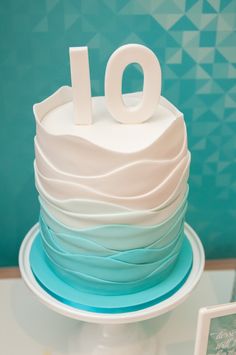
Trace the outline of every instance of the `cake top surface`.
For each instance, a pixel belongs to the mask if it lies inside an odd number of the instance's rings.
[[[106,108],[105,98],[102,96],[92,98],[93,116],[93,123],[90,125],[76,125],[74,121],[74,116],[71,87],[65,87],[60,89],[48,99],[36,105],[42,107],[42,109],[38,115],[38,121],[45,129],[49,134],[58,135],[66,135],[80,137],[94,144],[113,151],[130,153],[136,151],[146,148],[162,135],[171,124],[175,120],[182,114],[164,98],[161,99],[155,113],[150,119],[143,123],[133,124],[124,124],[120,123],[114,119]],[[141,93],[124,94],[123,97],[126,105],[131,107],[137,105],[141,98]],[[67,91],[67,98],[63,97],[63,90]],[[54,102],[50,106],[50,98],[54,97]],[[43,104],[47,106],[43,111]]]

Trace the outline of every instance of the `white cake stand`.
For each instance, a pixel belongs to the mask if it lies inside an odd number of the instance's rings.
[[[43,303],[51,309],[65,316],[86,322],[83,326],[78,329],[71,337],[69,355],[75,354],[84,355],[127,355],[156,354],[156,349],[155,345],[151,340],[150,336],[138,322],[162,315],[171,311],[185,300],[193,291],[199,281],[204,269],[204,251],[198,236],[192,228],[187,224],[185,224],[185,233],[191,245],[193,253],[193,265],[190,273],[184,285],[172,296],[156,305],[137,311],[115,314],[108,314],[96,313],[77,309],[62,303],[51,296],[38,284],[31,270],[29,259],[30,252],[33,241],[38,232],[39,228],[37,223],[27,234],[21,245],[19,256],[19,265],[22,277],[28,287],[39,299]]]

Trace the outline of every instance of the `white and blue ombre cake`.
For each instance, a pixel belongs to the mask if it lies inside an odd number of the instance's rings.
[[[154,113],[150,119],[142,123],[123,124],[114,119],[106,108],[104,97],[92,97],[93,113],[93,123],[86,125],[75,125],[74,118],[72,92],[71,87],[62,87],[50,97],[34,106],[36,122],[35,153],[35,179],[40,203],[39,232],[34,241],[30,256],[31,268],[37,280],[46,291],[60,301],[74,307],[95,312],[117,313],[138,310],[159,303],[174,294],[186,281],[192,265],[192,250],[184,231],[184,222],[187,205],[190,154],[187,147],[187,135],[183,115],[168,101],[161,97]],[[136,106],[140,99],[140,93],[124,95],[127,106]]]

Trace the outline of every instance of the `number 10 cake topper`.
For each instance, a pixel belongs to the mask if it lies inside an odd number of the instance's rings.
[[[110,57],[107,64],[105,76],[105,100],[108,110],[115,119],[120,122],[130,124],[141,123],[149,119],[154,113],[160,99],[161,87],[161,70],[159,60],[152,51],[143,45],[135,44],[130,44],[119,47]],[[90,75],[88,55],[88,47],[72,47],[70,50],[70,57],[71,77],[74,109],[75,123],[81,125],[87,125],[92,123],[92,113],[91,90]],[[142,98],[136,106],[131,107],[125,106],[122,96],[122,80],[124,71],[127,66],[134,63],[139,64],[142,68],[144,80]]]

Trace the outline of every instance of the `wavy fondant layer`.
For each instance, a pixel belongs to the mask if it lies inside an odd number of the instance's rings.
[[[185,186],[185,190],[181,191],[181,195],[169,205],[160,209],[152,211],[135,211],[119,213],[107,214],[82,214],[69,212],[61,209],[50,203],[41,197],[39,197],[40,204],[42,209],[49,220],[50,221],[55,220],[59,221],[61,225],[67,226],[68,228],[76,230],[82,228],[88,228],[96,226],[117,224],[140,225],[147,226],[159,224],[163,223],[167,220],[183,205],[187,198],[189,189],[187,184],[187,186]]]
[[[36,237],[31,248],[30,259],[31,266],[34,276],[39,284],[49,295],[68,306],[81,310],[97,313],[108,313],[113,314],[131,312],[145,309],[164,301],[175,294],[185,283],[190,273],[192,265],[192,250],[187,238],[184,239],[183,245],[179,256],[172,271],[163,282],[143,291],[126,295],[116,295],[116,296],[92,294],[89,290],[78,290],[72,287],[70,283],[63,280],[61,276],[59,278],[45,258],[45,254],[43,251],[39,233]]]
[[[121,197],[113,195],[107,195],[98,191],[90,189],[84,186],[76,184],[63,182],[58,180],[46,179],[35,170],[35,174],[36,184],[40,193],[40,187],[53,197],[57,199],[84,198],[88,198],[110,203],[116,204],[137,210],[154,209],[158,200],[160,205],[167,203],[176,198],[179,192],[179,189],[182,183],[187,183],[189,172],[189,159],[183,162],[185,164],[178,167],[169,178],[168,178],[161,184],[151,191],[143,195],[132,197]]]
[[[187,152],[187,138],[185,125],[182,117],[177,117],[170,125],[160,137],[149,146],[142,150],[131,153],[122,153],[105,149],[83,138],[70,135],[55,135],[48,132],[42,124],[40,119],[36,119],[37,125],[37,136],[36,140],[41,150],[51,164],[57,169],[70,174],[75,175],[95,176],[108,173],[113,170],[135,161],[142,160],[158,160],[169,161],[178,159],[179,156],[184,156]],[[78,152],[83,152],[83,154],[78,154]],[[93,160],[91,164],[91,157]]]
[[[170,174],[174,172],[179,165],[184,165],[188,159],[189,152],[184,155],[180,154],[177,159],[169,161],[157,160],[141,160],[132,162],[108,173],[104,175],[94,176],[79,176],[66,173],[55,168],[48,160],[40,148],[36,140],[35,141],[35,154],[36,158],[35,163],[36,171],[46,179],[50,179],[54,181],[59,181],[69,183],[78,184],[78,186],[83,186],[105,194],[112,195],[115,193],[116,196],[136,196],[145,194],[154,189],[164,181]]]
[[[72,198],[57,198],[52,196],[52,194],[48,193],[43,186],[38,178],[36,173],[35,178],[36,187],[42,199],[46,204],[48,203],[55,206],[62,210],[69,212],[83,214],[108,214],[131,213],[131,212],[136,213],[137,210],[116,203],[112,203],[107,201],[94,199],[90,198],[77,198],[73,196]],[[180,195],[181,197],[186,190],[186,181],[178,181],[175,189],[170,193],[169,198],[162,203],[153,207],[149,209],[138,209],[139,212],[145,211],[152,212],[163,209],[169,206],[177,200],[181,201]]]
[[[71,253],[65,252],[55,244],[51,238],[46,239],[42,229],[42,239],[45,251],[46,251],[48,256],[58,265],[68,271],[76,272],[80,269],[80,273],[107,281],[111,282],[128,282],[140,280],[146,277],[157,269],[172,256],[178,253],[182,240],[183,231],[178,235],[175,241],[164,248],[147,249],[143,248],[138,250],[134,249],[127,252],[122,252],[114,254],[111,256],[93,256],[76,253]],[[127,253],[131,261],[124,261],[127,257]],[[146,259],[148,254],[150,255],[150,260]]]
[[[44,222],[43,217],[40,220],[41,233],[44,250],[49,260],[57,274],[63,274],[63,278],[73,283],[74,287],[88,289],[92,292],[104,294],[130,293],[142,290],[161,281],[172,268],[180,251],[184,236],[183,231],[183,218],[178,221],[178,229],[173,235],[173,227],[164,235],[159,235],[159,240],[160,244],[158,246],[158,232],[156,243],[152,243],[145,247],[131,249],[122,251],[110,250],[110,255],[98,255],[84,253],[83,244],[86,240],[85,236],[76,242],[81,242],[81,247],[72,252],[65,249],[62,244],[58,244],[55,234]],[[130,242],[128,236],[135,232],[129,230],[136,229],[128,226],[124,226],[119,230],[122,232],[123,242],[125,241],[124,235],[126,235],[125,231],[127,231],[127,236],[126,240]],[[167,237],[172,233],[172,238]],[[94,242],[93,248],[97,247]],[[107,236],[107,240],[112,239]],[[147,234],[146,239],[149,239]]]
[[[71,252],[79,252],[81,248],[83,253],[95,255],[110,255],[111,253],[141,248],[143,247],[148,248],[162,247],[174,240],[179,231],[185,215],[187,204],[185,203],[173,216],[161,224],[147,227],[127,225],[106,225],[90,228],[85,228],[76,230],[72,230],[60,224],[60,223],[48,216],[42,208],[40,221],[46,226],[54,241],[65,250]]]
[[[178,255],[176,254],[162,265],[161,267],[144,279],[127,283],[119,282],[110,282],[95,278],[91,276],[86,276],[78,271],[74,272],[66,270],[58,265],[47,256],[47,261],[54,272],[61,278],[72,287],[78,290],[78,291],[82,290],[87,293],[91,293],[97,295],[106,295],[113,296],[133,294],[138,292],[143,291],[157,285],[167,278],[173,269],[178,258]]]
[[[155,185],[153,189],[148,188],[148,192],[140,195],[130,196],[123,196],[119,194],[119,187],[117,192],[115,188],[112,195],[107,194],[106,192],[83,185],[60,180],[47,178],[41,174],[35,164],[35,176],[38,186],[42,186],[44,190],[54,198],[64,199],[77,198],[84,198],[100,200],[105,202],[114,203],[134,209],[150,209],[155,207],[157,200],[161,204],[168,200],[171,195],[178,190],[178,188],[183,181],[187,181],[189,173],[190,154],[188,154],[171,172],[165,179]],[[127,186],[132,185],[132,180],[127,180]],[[120,186],[120,182],[118,178],[119,184],[116,185]]]

